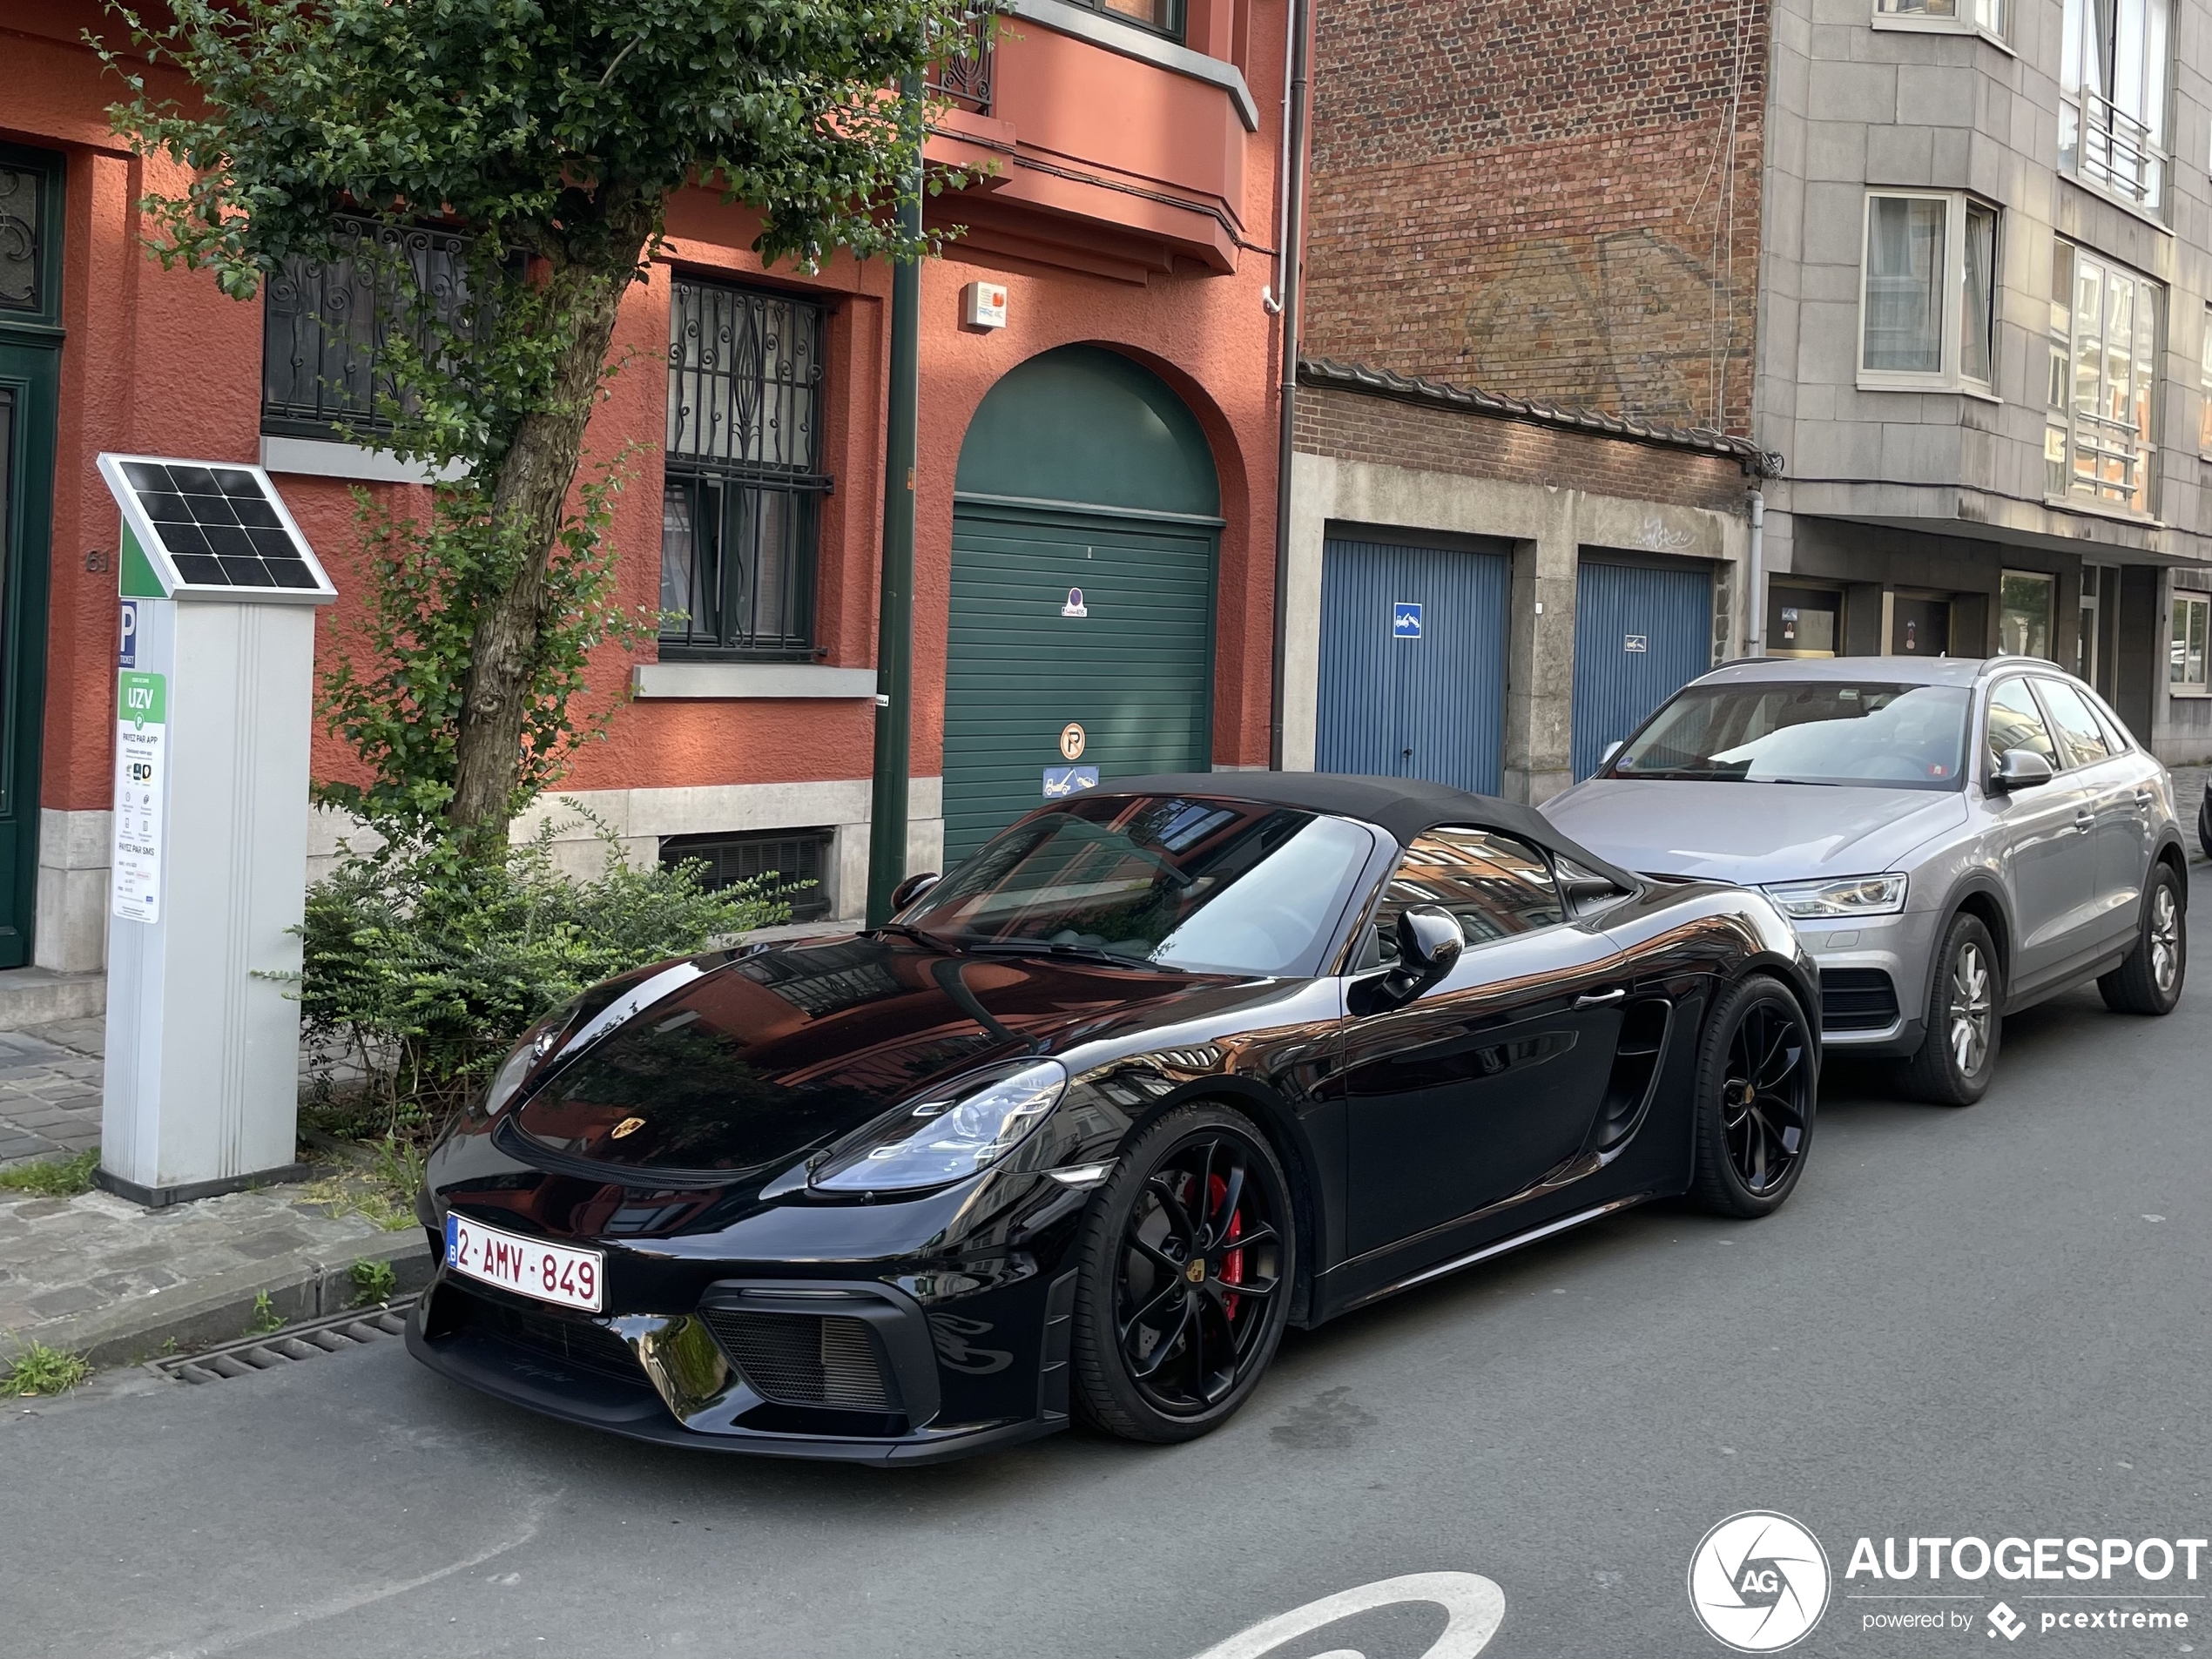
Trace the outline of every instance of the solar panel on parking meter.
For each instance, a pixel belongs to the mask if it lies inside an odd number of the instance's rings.
[[[295,1174],[299,1008],[283,981],[299,971],[305,881],[314,609],[337,593],[266,471],[255,465],[103,454],[97,463],[122,513],[117,734],[109,936],[107,1030],[100,1185],[145,1204],[163,1204]]]

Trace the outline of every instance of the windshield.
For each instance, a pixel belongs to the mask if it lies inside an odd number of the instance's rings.
[[[1737,684],[1688,687],[1661,709],[1602,772],[1608,777],[1842,785],[1941,791],[1960,786],[1971,698],[1965,687],[1825,681]]]
[[[1275,976],[1311,976],[1375,841],[1372,833],[1346,819],[1256,804],[1167,796],[1082,798],[1027,819],[998,836],[900,915],[900,922],[964,950],[1021,949],[1099,956],[1192,971]]]

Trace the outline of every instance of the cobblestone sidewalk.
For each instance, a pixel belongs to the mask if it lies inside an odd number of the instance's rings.
[[[103,1191],[57,1198],[0,1190],[0,1364],[34,1340],[107,1365],[150,1357],[169,1342],[186,1349],[239,1336],[262,1293],[277,1317],[293,1320],[340,1311],[359,1293],[351,1271],[356,1260],[390,1263],[400,1291],[416,1289],[427,1276],[428,1255],[419,1228],[385,1231],[361,1214],[334,1215],[295,1184],[242,1192],[150,1211]],[[98,1143],[104,1023],[95,1018],[0,1033],[0,1164],[75,1154]]]
[[[80,1019],[16,1031],[0,1031],[0,1164],[27,1159],[73,1155],[98,1144],[100,1125],[103,1022]]]
[[[57,1199],[0,1192],[0,1363],[34,1341],[107,1365],[152,1357],[169,1343],[190,1348],[243,1335],[262,1294],[274,1316],[290,1321],[351,1306],[361,1292],[352,1269],[360,1260],[392,1265],[398,1291],[416,1289],[428,1277],[428,1251],[419,1227],[385,1231],[358,1213],[337,1215],[304,1199],[305,1188],[286,1185],[150,1211],[102,1191]]]

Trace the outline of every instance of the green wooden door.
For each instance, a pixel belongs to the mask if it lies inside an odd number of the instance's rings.
[[[948,631],[943,777],[947,864],[958,860],[1043,799],[1047,768],[1096,767],[1100,783],[1157,771],[1207,771],[1211,763],[1211,694],[1219,495],[1211,449],[1194,415],[1166,384],[1135,361],[1093,346],[1072,346],[1040,354],[1010,371],[981,401],[963,442],[957,481]],[[1062,735],[1071,724],[1083,729],[1080,755],[1064,753]]]
[[[25,966],[32,961],[37,867],[49,570],[61,331],[58,325],[62,167],[59,156],[0,145],[0,969]]]
[[[1000,828],[1042,802],[1044,769],[1064,766],[1061,734],[1073,722],[1086,734],[1078,764],[1097,767],[1101,781],[1155,772],[1205,770],[1209,765],[1215,532],[1211,526],[963,502],[955,513],[944,761],[947,863],[968,854]],[[1069,615],[1070,590],[1080,591],[1082,615]]]

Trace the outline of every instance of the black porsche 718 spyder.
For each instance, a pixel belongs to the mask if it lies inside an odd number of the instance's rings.
[[[1178,1441],[1217,1427],[1251,1396],[1289,1323],[1307,1325],[1647,1199],[1686,1193],[1728,1216],[1760,1217],[1781,1204],[1802,1173],[1817,1101],[1817,977],[1788,922],[1757,892],[1650,879],[1609,867],[1523,807],[1409,780],[1291,774],[1136,779],[1031,813],[941,880],[909,878],[894,922],[873,934],[725,950],[638,971],[593,989],[534,1028],[433,1156],[421,1208],[438,1265],[407,1333],[412,1352],[448,1376],[542,1413],[656,1442],[880,1462],[942,1459],[1086,1422],[1137,1440]]]

